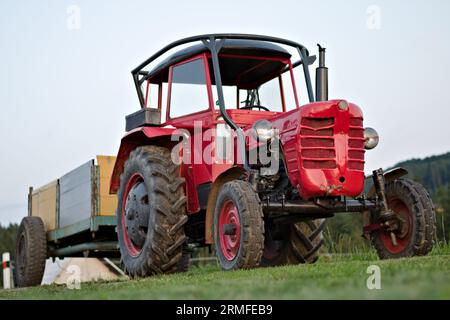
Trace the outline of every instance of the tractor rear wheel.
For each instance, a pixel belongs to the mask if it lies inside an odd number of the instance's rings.
[[[273,266],[293,264],[312,263],[317,261],[319,254],[319,250],[323,244],[323,230],[325,223],[325,219],[317,219],[298,222],[289,226],[287,230],[277,240],[269,230],[266,231],[265,247],[262,262],[262,266]]]
[[[381,259],[387,259],[425,255],[431,251],[435,232],[435,215],[434,206],[427,192],[422,186],[417,183],[407,179],[399,179],[386,183],[386,195],[388,203],[388,207],[398,216],[400,223],[400,228],[394,232],[395,236],[395,242],[392,240],[391,233],[383,229],[374,230],[371,234],[371,241]],[[380,223],[376,216],[372,215],[372,224]]]
[[[154,274],[169,273],[177,271],[179,262],[182,257],[185,240],[184,225],[188,219],[185,213],[186,198],[184,192],[184,179],[180,177],[179,166],[172,161],[170,151],[166,148],[155,146],[141,146],[132,151],[125,164],[124,171],[121,177],[118,195],[117,222],[118,239],[123,263],[128,274],[133,277],[142,277]]]
[[[36,286],[41,284],[43,278],[45,267],[45,263],[47,256],[47,247],[46,234],[44,224],[40,217],[30,216],[22,219],[17,235],[15,257],[14,279],[16,287],[23,287]]]
[[[217,255],[220,265],[224,270],[243,269],[253,268],[259,266],[264,246],[264,224],[262,208],[259,197],[248,182],[239,180],[235,180],[224,184],[219,191],[214,214],[214,237]]]

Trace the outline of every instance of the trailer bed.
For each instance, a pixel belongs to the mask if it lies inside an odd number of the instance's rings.
[[[45,224],[49,257],[59,257],[95,254],[96,256],[104,254],[110,256],[112,252],[117,251],[117,238],[115,230],[116,222],[115,212],[117,204],[116,195],[109,195],[109,182],[116,158],[112,156],[97,156],[96,161],[93,159],[53,181],[37,189],[30,188],[28,199],[28,216],[39,216]]]

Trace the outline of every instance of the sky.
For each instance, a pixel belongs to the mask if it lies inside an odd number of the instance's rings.
[[[449,77],[450,67],[450,1],[363,0],[279,1],[136,1],[114,0],[79,1],[45,0],[0,0],[0,223],[19,222],[26,214],[28,186],[37,187],[55,179],[99,154],[116,155],[124,131],[126,115],[138,110],[139,106],[130,71],[149,56],[172,41],[196,34],[227,32],[263,34],[290,39],[301,43],[316,55],[316,43],[327,47],[327,65],[329,69],[329,97],[346,99],[359,105],[364,113],[365,125],[375,128],[380,133],[380,145],[366,154],[366,171],[381,167],[389,167],[401,160],[424,157],[450,151],[450,122]]]

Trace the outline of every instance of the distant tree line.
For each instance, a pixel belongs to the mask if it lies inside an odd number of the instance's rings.
[[[413,159],[399,163],[395,166],[400,166],[408,170],[410,178],[423,184],[427,189],[431,195],[436,196],[438,192],[438,189],[444,188],[450,184],[450,151],[448,153],[436,156],[433,156],[422,159]]]

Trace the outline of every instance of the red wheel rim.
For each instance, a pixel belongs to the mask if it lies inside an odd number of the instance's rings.
[[[237,208],[232,200],[229,199],[224,201],[221,207],[218,224],[218,228],[220,244],[220,248],[223,255],[228,261],[232,261],[238,253],[240,245],[240,231],[241,231],[239,214]],[[226,226],[234,228],[234,234],[225,234],[224,230]]]
[[[389,199],[388,204],[389,208],[403,220],[407,225],[408,230],[405,236],[401,238],[396,237],[397,245],[393,244],[390,233],[384,230],[380,231],[380,237],[386,250],[393,254],[397,254],[405,250],[408,246],[411,240],[411,228],[413,221],[410,212],[405,204],[401,200],[397,199]]]
[[[121,216],[122,234],[124,242],[129,254],[134,257],[138,256],[141,253],[142,249],[141,247],[133,243],[130,238],[127,231],[125,221],[125,209],[128,196],[133,187],[138,183],[145,181],[140,173],[135,173],[128,181],[126,186],[124,195],[122,199],[122,214]]]

